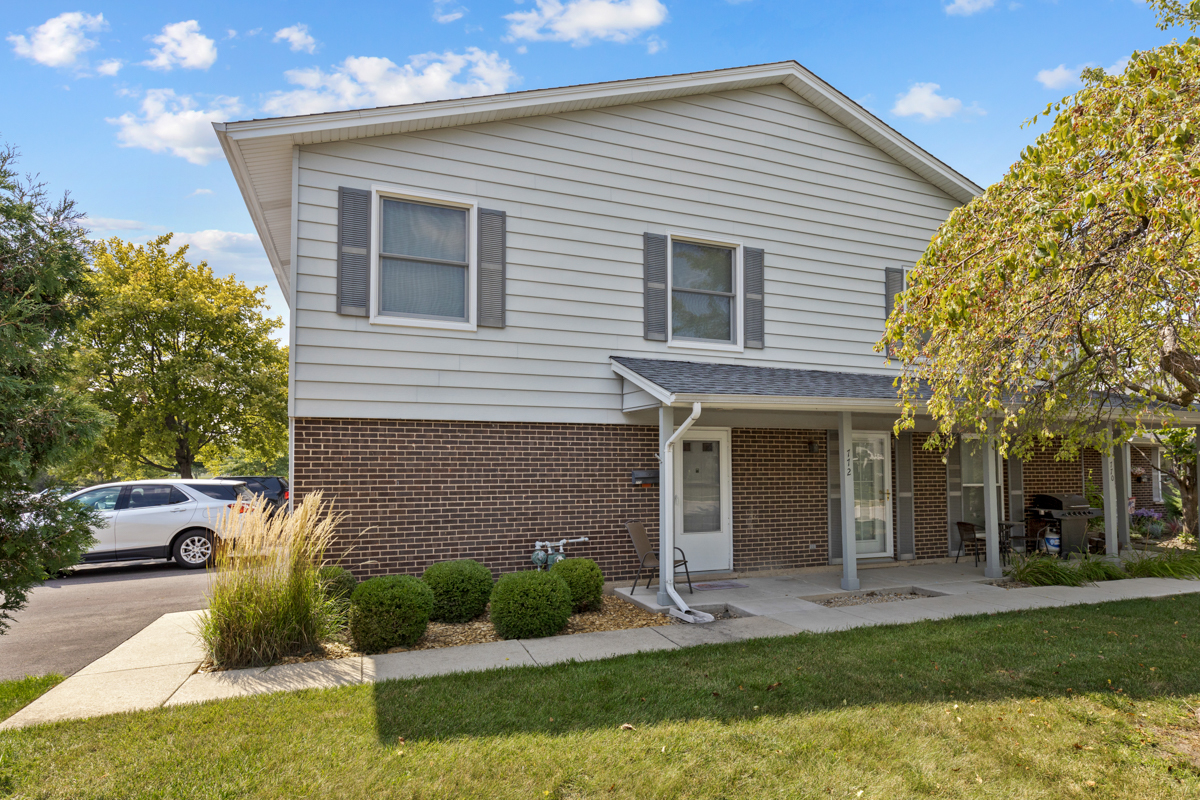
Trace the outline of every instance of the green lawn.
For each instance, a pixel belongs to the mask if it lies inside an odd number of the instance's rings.
[[[47,691],[64,680],[63,676],[55,674],[40,676],[31,676],[18,680],[0,681],[0,720],[6,719]]]
[[[181,709],[146,712],[0,734],[0,792],[27,797],[115,798],[119,797],[680,798],[909,798],[1165,798],[1200,797],[1200,658],[1200,595],[1154,601],[1131,601],[704,647],[582,664],[518,669],[243,699]]]

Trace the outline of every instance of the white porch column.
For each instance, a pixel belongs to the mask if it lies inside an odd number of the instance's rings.
[[[984,452],[984,510],[986,555],[985,578],[1002,578],[1003,574],[1000,553],[999,535],[998,480],[994,442],[989,425],[989,434],[983,438]]]
[[[1111,451],[1102,454],[1102,465],[1104,524],[1106,548],[1106,555],[1115,556],[1119,551],[1118,522],[1117,508],[1119,501],[1116,482],[1116,460]]]
[[[842,463],[840,472],[841,520],[843,565],[842,590],[855,591],[861,587],[857,576],[853,466],[853,432],[851,411],[839,412],[839,441]]]
[[[673,524],[673,506],[674,494],[673,465],[667,465],[667,443],[674,431],[674,407],[664,405],[659,407],[659,460],[660,464],[659,501],[659,536],[660,570],[657,603],[661,606],[674,605],[666,590],[666,586],[673,578],[673,560],[672,553],[666,551],[669,539],[667,533],[669,525]]]
[[[1127,550],[1130,546],[1130,514],[1128,506],[1128,498],[1132,495],[1131,482],[1131,457],[1130,446],[1127,442],[1120,448],[1117,466],[1117,479],[1116,484],[1118,491],[1117,517],[1118,523],[1117,527],[1120,547]]]

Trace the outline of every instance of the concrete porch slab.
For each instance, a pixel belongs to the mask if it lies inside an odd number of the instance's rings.
[[[465,646],[369,656],[363,659],[363,677],[366,682],[420,677],[458,672],[481,671],[496,668],[537,665],[538,664],[519,641],[504,641]]]

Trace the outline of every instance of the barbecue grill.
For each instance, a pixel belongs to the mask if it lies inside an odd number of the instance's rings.
[[[1061,553],[1064,557],[1071,552],[1087,553],[1087,526],[1090,518],[1103,515],[1103,510],[1091,507],[1084,496],[1070,494],[1038,494],[1033,497],[1031,507],[1027,512],[1030,517],[1051,521],[1058,525],[1061,538]]]

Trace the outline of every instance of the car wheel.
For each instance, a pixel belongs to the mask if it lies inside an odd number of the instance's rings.
[[[203,567],[211,562],[213,554],[213,542],[212,535],[206,531],[196,530],[187,532],[177,538],[173,548],[173,558],[178,565],[186,569],[195,569]]]

